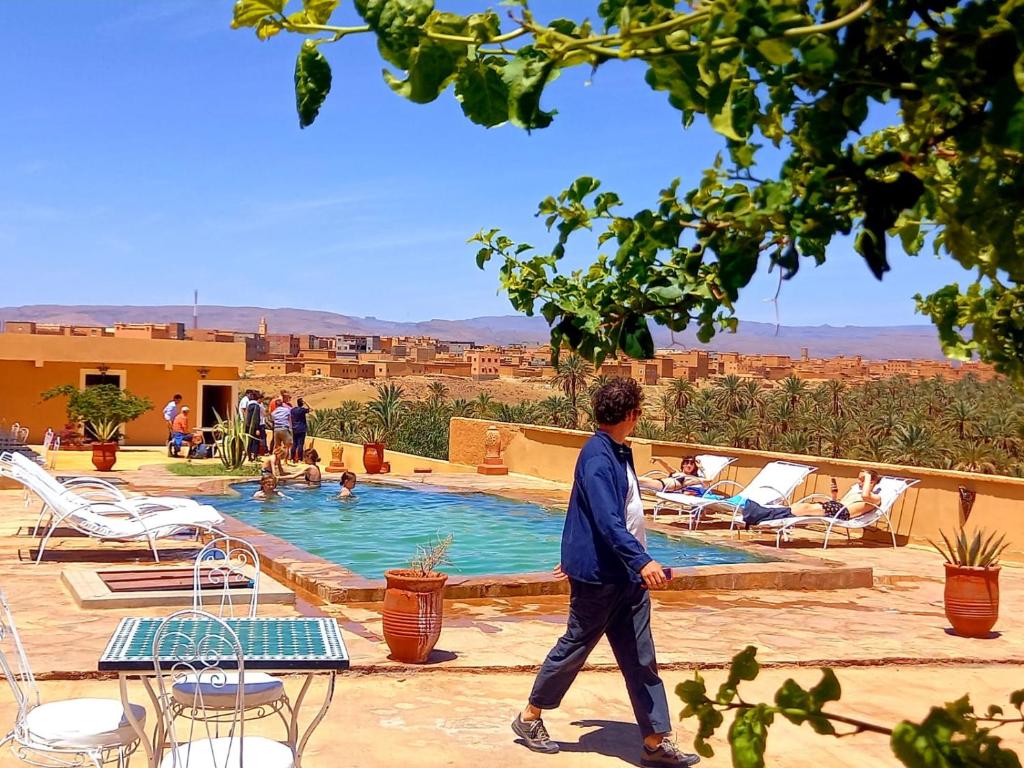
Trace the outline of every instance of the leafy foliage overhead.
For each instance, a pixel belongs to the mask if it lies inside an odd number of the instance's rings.
[[[677,332],[695,322],[702,341],[736,325],[733,304],[759,268],[775,269],[790,280],[806,258],[820,265],[837,236],[850,235],[867,268],[879,279],[890,269],[888,251],[895,239],[911,255],[927,247],[953,258],[971,273],[971,282],[916,297],[918,309],[935,322],[947,354],[963,358],[976,354],[1009,375],[1024,376],[1024,20],[1023,0],[695,0],[692,7],[667,0],[601,0],[597,20],[538,20],[522,0],[507,22],[492,9],[463,15],[437,10],[431,0],[354,0],[361,24],[336,24],[337,0],[303,0],[300,10],[288,13],[286,0],[239,0],[233,25],[253,28],[262,40],[285,30],[305,36],[295,74],[301,124],[313,122],[330,87],[329,68],[318,48],[357,33],[375,34],[389,87],[415,103],[431,102],[450,87],[467,118],[487,128],[507,121],[531,131],[549,126],[556,112],[542,104],[545,89],[564,68],[638,59],[646,63],[646,85],[663,92],[687,129],[700,115],[723,137],[724,150],[698,179],[670,182],[650,208],[624,216],[618,196],[586,176],[540,204],[539,212],[556,238],[550,248],[539,250],[489,229],[478,234],[478,264],[501,258],[501,281],[515,309],[547,318],[555,349],[565,343],[597,363],[617,350],[638,358],[653,354],[649,318]],[[601,249],[590,269],[572,272],[558,270],[571,238],[582,230],[597,230]],[[891,103],[897,107],[892,124],[878,126],[871,107]],[[770,142],[785,158],[777,169],[756,156]]]

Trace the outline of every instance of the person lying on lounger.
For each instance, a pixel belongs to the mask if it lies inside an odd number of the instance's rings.
[[[859,472],[857,483],[839,500],[838,495],[838,487],[834,478],[832,479],[831,498],[823,501],[812,501],[802,502],[789,506],[764,506],[748,499],[741,510],[745,524],[751,525],[770,520],[792,517],[815,516],[830,517],[846,521],[876,509],[881,502],[878,483],[881,476],[877,469],[867,468]]]
[[[674,470],[666,461],[660,458],[654,457],[653,462],[662,466],[669,475],[669,479],[676,481],[676,486],[672,488],[666,488],[666,490],[681,492],[689,495],[702,496],[706,489],[706,479],[699,461],[696,456],[689,455],[682,457],[678,471]],[[658,487],[653,490],[663,490]]]

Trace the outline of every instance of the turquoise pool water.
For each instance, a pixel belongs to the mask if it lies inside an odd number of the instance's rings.
[[[316,488],[285,486],[288,498],[265,502],[250,499],[257,485],[245,483],[236,486],[242,497],[205,497],[200,501],[211,504],[221,511],[368,578],[382,578],[385,569],[405,566],[417,548],[451,532],[454,536],[447,572],[464,575],[507,574],[550,570],[559,560],[564,511],[483,493],[459,493],[428,486],[410,488],[360,482],[354,499],[339,500],[335,483]],[[689,538],[676,539],[654,532],[647,533],[649,554],[665,566],[689,566],[766,561],[739,549],[706,545]]]

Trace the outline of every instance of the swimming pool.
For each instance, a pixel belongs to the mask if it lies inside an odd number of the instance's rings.
[[[334,483],[318,488],[286,486],[287,498],[264,502],[251,499],[256,484],[238,484],[239,497],[210,496],[200,499],[227,514],[369,579],[382,578],[385,569],[405,566],[419,547],[432,543],[439,535],[454,534],[447,573],[463,575],[510,574],[550,570],[559,560],[564,511],[484,493],[454,492],[432,486],[406,487],[361,482],[353,499],[340,500]],[[738,549],[704,544],[685,537],[677,539],[654,532],[648,532],[648,550],[653,557],[667,567],[762,562],[769,560]]]

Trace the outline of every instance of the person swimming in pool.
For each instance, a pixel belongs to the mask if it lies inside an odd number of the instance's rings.
[[[350,471],[347,471],[342,474],[340,481],[341,488],[339,494],[339,498],[350,498],[354,497],[353,488],[354,490],[357,480],[356,474]]]
[[[254,494],[252,498],[256,500],[268,500],[280,498],[289,498],[278,489],[278,479],[272,475],[264,475],[260,481],[260,488]]]

